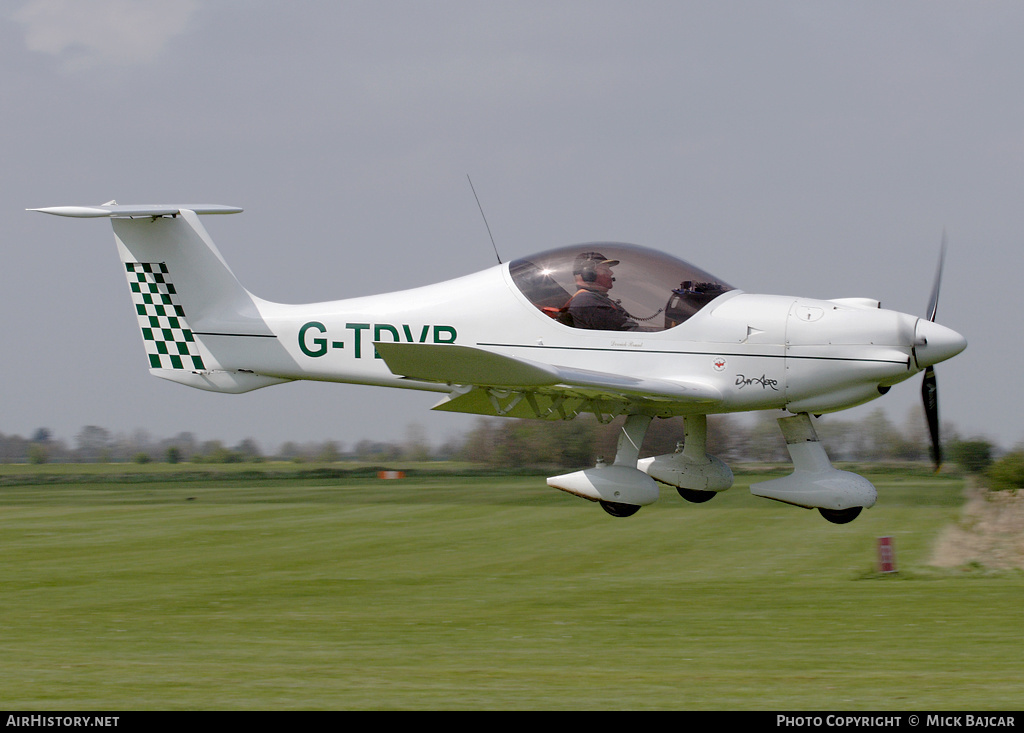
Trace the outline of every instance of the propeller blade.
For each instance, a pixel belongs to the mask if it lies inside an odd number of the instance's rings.
[[[931,455],[936,471],[940,469],[943,457],[940,440],[937,389],[937,385],[934,368],[928,367],[925,372],[922,388],[922,395],[931,442]]]
[[[931,442],[931,456],[937,473],[940,469],[943,459],[940,438],[940,432],[938,408],[937,382],[933,366],[928,366],[925,371],[922,386],[922,396]],[[927,311],[927,317],[930,322],[935,322],[938,301],[947,245],[947,234],[943,228],[939,260]]]
[[[947,245],[947,239],[945,230],[944,228],[942,236],[939,261],[927,311],[927,317],[929,321],[935,322],[940,288]]]

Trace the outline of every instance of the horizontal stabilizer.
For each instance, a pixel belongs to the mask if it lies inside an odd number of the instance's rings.
[[[82,218],[124,218],[147,217],[176,216],[183,210],[192,211],[197,214],[228,214],[241,213],[244,209],[229,206],[209,204],[183,205],[127,205],[105,204],[98,206],[63,206],[39,208],[28,210],[60,216]]]

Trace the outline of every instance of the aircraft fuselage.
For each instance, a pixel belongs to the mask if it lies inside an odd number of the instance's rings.
[[[721,393],[721,402],[711,411],[724,412],[785,408],[793,412],[819,413],[847,408],[871,400],[926,366],[915,359],[915,344],[923,338],[917,330],[930,327],[931,342],[944,339],[955,346],[959,335],[911,315],[878,308],[871,300],[826,301],[788,296],[749,294],[734,290],[720,296],[677,327],[658,331],[587,331],[563,325],[531,305],[511,283],[506,265],[455,280],[407,291],[322,303],[287,305],[256,301],[260,319],[273,337],[233,332],[213,324],[196,324],[210,352],[211,369],[256,374],[274,380],[309,379],[449,392],[458,385],[405,379],[392,373],[373,345],[378,342],[463,345],[517,358],[578,369],[631,375],[646,379],[698,381]],[[701,410],[685,404],[659,406],[665,414],[685,414]],[[476,310],[471,305],[485,302],[488,308]]]

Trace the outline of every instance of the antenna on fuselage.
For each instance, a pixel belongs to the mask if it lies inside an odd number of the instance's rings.
[[[498,252],[495,241],[492,234],[481,204],[471,180],[470,176],[467,173],[467,179],[475,198],[489,236],[499,265],[503,263]]]

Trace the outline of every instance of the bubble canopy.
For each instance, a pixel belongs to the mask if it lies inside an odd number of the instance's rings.
[[[661,331],[681,324],[715,298],[733,288],[712,275],[684,261],[661,252],[632,244],[601,242],[575,245],[547,251],[509,262],[510,274],[515,285],[532,304],[553,318],[570,327],[604,330]],[[599,309],[605,317],[588,317]]]

